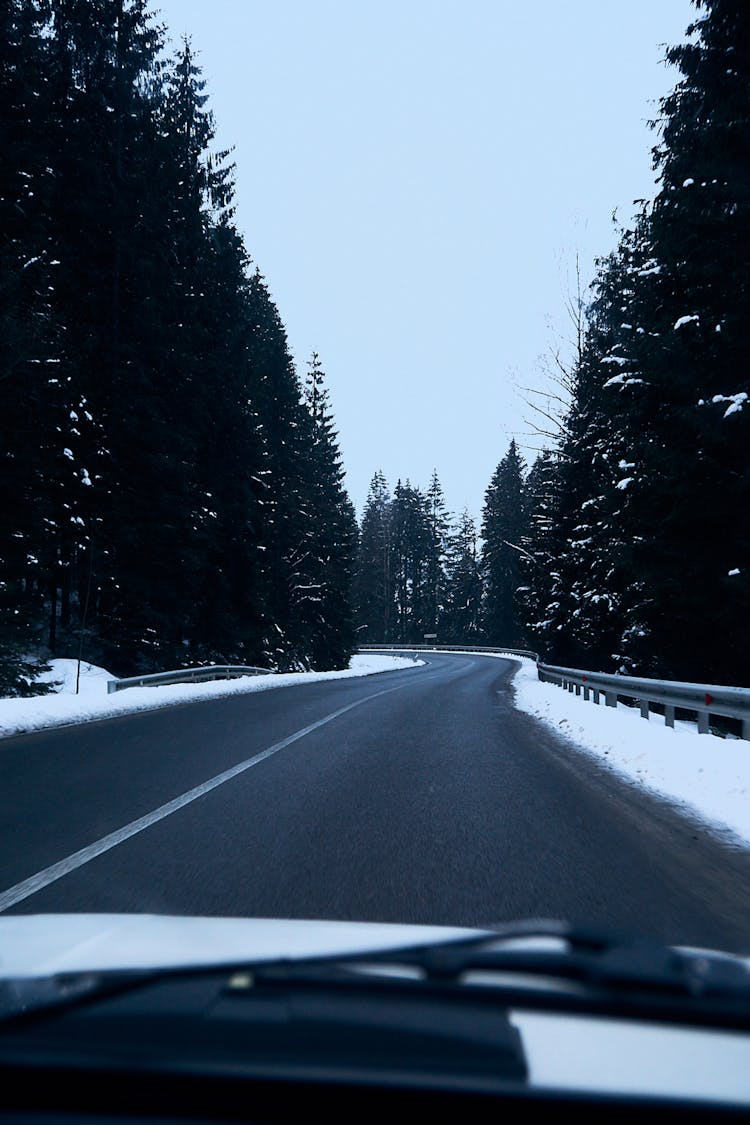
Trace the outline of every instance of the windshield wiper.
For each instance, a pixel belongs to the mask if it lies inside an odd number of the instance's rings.
[[[388,988],[410,987],[443,991],[470,987],[509,1004],[580,1011],[605,1010],[609,1014],[640,1014],[671,1020],[748,1027],[750,1023],[750,965],[732,954],[672,948],[647,937],[606,933],[574,927],[560,921],[532,920],[498,926],[491,932],[428,946],[341,958],[260,965],[253,974],[256,984],[303,982],[371,986],[374,979]]]
[[[750,1027],[750,966],[736,955],[676,949],[647,938],[575,928],[561,921],[531,920],[500,925],[483,932],[443,942],[391,950],[328,955],[306,959],[254,962],[249,958],[241,962],[148,969],[106,971],[0,981],[0,1024],[37,1018],[52,1012],[86,1005],[167,979],[219,975],[228,995],[255,997],[264,989],[290,988],[391,994],[395,992],[447,997],[461,992],[496,1005],[653,1018],[713,1026]]]
[[[57,1010],[66,1010],[144,986],[164,975],[160,969],[68,973],[42,977],[29,977],[0,980],[0,1025]]]

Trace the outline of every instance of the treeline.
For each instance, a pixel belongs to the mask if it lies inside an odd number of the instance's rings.
[[[523,566],[522,612],[529,636],[556,661],[673,678],[750,685],[750,33],[750,7],[742,0],[699,0],[700,16],[687,31],[687,42],[668,51],[668,59],[681,70],[675,89],[660,105],[654,160],[659,189],[653,202],[643,205],[631,229],[623,231],[616,250],[599,264],[586,324],[570,382],[571,399],[555,449],[536,465],[528,489],[532,511]]]
[[[428,581],[427,556],[434,569],[440,537],[429,503],[415,489],[397,487],[392,501],[375,481],[362,524],[358,622],[369,639],[420,640],[420,633],[437,631],[441,640],[531,645],[553,662],[628,673],[731,684],[750,685],[750,7],[742,0],[699,0],[700,17],[688,30],[686,42],[667,53],[681,73],[673,92],[660,104],[654,157],[659,189],[653,202],[645,203],[613,253],[598,263],[590,304],[583,310],[577,353],[563,381],[568,403],[558,419],[557,437],[527,472],[514,445],[499,465],[484,499],[481,554],[458,552],[472,575],[469,619],[458,626],[448,594],[450,565],[444,539],[440,579]],[[406,551],[397,532],[406,500],[412,531]],[[444,599],[435,612],[435,589]]]
[[[4,157],[0,169],[0,440],[3,462],[0,526],[0,691],[29,691],[30,654],[84,655],[121,674],[211,660],[289,667],[346,666],[354,642],[349,590],[356,531],[353,509],[342,486],[343,470],[321,365],[314,355],[304,381],[296,374],[280,315],[233,222],[233,174],[228,152],[213,152],[214,123],[189,41],[172,57],[165,55],[165,34],[143,0],[2,0],[0,7],[0,122]]]
[[[445,644],[504,644],[517,648],[527,637],[519,609],[520,542],[525,541],[529,514],[524,462],[513,442],[498,466],[486,492],[480,529],[466,509],[457,517],[448,512],[438,474],[434,471],[427,491],[399,479],[392,494],[381,470],[373,476],[361,521],[354,589],[358,638],[361,643],[421,643],[432,634]]]
[[[437,473],[433,474],[428,490],[398,481],[392,493],[384,476],[379,470],[373,477],[361,521],[354,589],[357,635],[360,643],[422,643],[426,634],[437,634],[444,643],[473,643],[481,637],[481,605],[482,583],[474,519],[465,510],[457,520],[449,515]]]

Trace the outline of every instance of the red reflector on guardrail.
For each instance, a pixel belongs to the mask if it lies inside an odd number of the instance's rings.
[[[713,702],[713,697],[710,693],[706,693],[705,696],[705,702],[708,706],[709,705]]]

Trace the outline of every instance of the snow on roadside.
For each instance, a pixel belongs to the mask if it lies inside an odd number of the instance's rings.
[[[400,657],[367,654],[353,656],[349,668],[342,671],[272,674],[200,683],[128,688],[111,695],[107,695],[107,681],[115,678],[104,669],[82,662],[79,694],[75,694],[77,660],[53,660],[51,671],[39,678],[60,684],[56,694],[26,698],[0,698],[0,737],[53,727],[229,695],[242,694],[319,681],[359,677],[422,665],[424,661]]]
[[[71,659],[53,659],[49,661],[51,671],[38,674],[37,682],[54,684],[57,694],[76,694],[76,681],[78,677],[78,695],[99,696],[107,694],[107,681],[116,678],[105,669],[84,661],[80,664],[80,676],[78,676],[78,661]]]
[[[697,733],[696,725],[679,722],[674,730],[666,727],[662,716],[652,714],[650,722],[642,719],[638,711],[623,704],[615,709],[593,704],[552,684],[539,682],[534,661],[521,659],[522,666],[514,678],[515,704],[518,709],[539,719],[554,731],[604,763],[632,783],[645,788],[681,806],[737,845],[746,846],[750,843],[750,745],[747,741]]]

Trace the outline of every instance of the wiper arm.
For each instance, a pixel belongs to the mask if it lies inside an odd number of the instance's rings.
[[[160,970],[133,970],[95,973],[84,972],[43,977],[20,978],[0,980],[0,1025],[53,1012],[57,1009],[64,1010],[85,1005],[94,1000],[107,998],[152,982],[160,976]]]
[[[245,961],[206,965],[71,974],[52,977],[0,981],[0,1025],[80,1006],[164,980],[220,974],[226,991],[236,996],[257,994],[264,986],[337,989],[351,991],[400,990],[448,997],[467,988],[491,1003],[559,1010],[643,1016],[715,1026],[750,1027],[750,966],[735,956],[674,949],[649,939],[576,928],[561,921],[531,920],[512,923],[444,942],[401,949],[268,962]]]
[[[726,995],[750,999],[750,969],[737,958],[709,953],[693,953],[666,946],[652,939],[639,936],[597,933],[553,921],[527,924],[498,931],[498,937],[560,937],[562,948],[554,950],[497,948],[497,938],[484,939],[468,947],[453,946],[449,943],[426,949],[419,963],[429,979],[457,979],[469,971],[522,972],[543,975],[547,974],[582,983],[609,987],[644,988],[693,996]]]
[[[690,1022],[716,1022],[745,1027],[750,1025],[750,968],[736,956],[674,949],[647,938],[577,929],[564,922],[531,920],[497,927],[494,931],[430,946],[306,962],[260,965],[253,974],[258,984],[287,981],[372,986],[374,980],[385,985],[445,991],[468,986],[482,988],[502,1002],[531,1002],[531,1006],[550,1004],[561,1009],[591,1011],[599,1006],[608,1011],[631,1015],[635,1012]],[[553,948],[537,948],[522,939],[552,939]]]
[[[743,997],[750,1002],[750,976],[746,968],[738,963],[713,956],[681,953],[647,940],[637,940],[629,944],[613,946],[600,952],[517,950],[477,950],[473,954],[447,950],[434,951],[424,959],[423,966],[428,979],[456,980],[469,971],[513,972],[552,976],[583,984],[610,988],[644,989],[693,997],[722,996]]]

